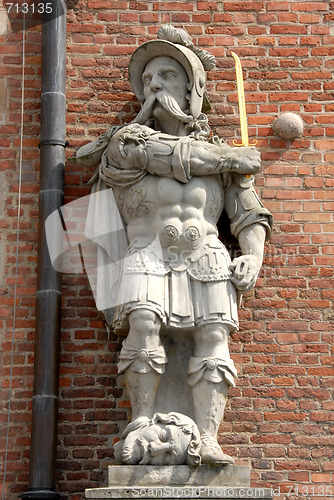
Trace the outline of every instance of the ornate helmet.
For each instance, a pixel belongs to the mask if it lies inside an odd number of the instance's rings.
[[[174,27],[170,25],[163,25],[158,32],[158,39],[146,42],[136,49],[131,58],[129,66],[129,81],[136,96],[140,101],[144,100],[142,76],[146,65],[152,58],[163,56],[171,57],[178,61],[186,71],[190,85],[190,113],[196,120],[202,111],[207,113],[210,109],[210,104],[205,90],[206,76],[205,72],[213,68],[215,64],[215,57],[207,51],[196,48],[191,40],[189,35],[185,30]]]

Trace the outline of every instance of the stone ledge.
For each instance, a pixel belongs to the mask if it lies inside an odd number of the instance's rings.
[[[115,487],[88,489],[85,492],[85,498],[97,500],[112,499],[130,499],[134,498],[145,499],[158,499],[163,498],[164,500],[185,499],[218,499],[222,500],[226,499],[243,500],[247,499],[268,500],[273,500],[273,491],[269,488],[259,488],[241,487],[223,486],[219,487],[213,486],[160,486],[159,485],[147,487]]]
[[[192,468],[185,465],[179,466],[124,465],[120,466],[115,465],[108,468],[109,476],[108,483],[110,487],[86,489],[84,498],[97,500],[110,499],[130,499],[134,498],[145,499],[160,499],[171,500],[176,498],[201,499],[245,499],[272,500],[274,494],[270,488],[250,488],[250,467],[241,465],[212,466],[202,465],[196,468]]]

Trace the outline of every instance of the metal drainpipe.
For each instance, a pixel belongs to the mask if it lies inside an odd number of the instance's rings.
[[[41,106],[40,163],[39,227],[36,312],[34,382],[32,408],[32,422],[30,456],[29,483],[28,491],[21,496],[25,499],[57,499],[60,495],[55,491],[56,483],[55,465],[56,461],[59,387],[59,365],[61,306],[61,273],[55,271],[51,264],[45,234],[45,221],[48,216],[63,205],[64,191],[65,133],[66,29],[66,15],[65,4],[58,0],[52,0],[52,19],[42,24]]]

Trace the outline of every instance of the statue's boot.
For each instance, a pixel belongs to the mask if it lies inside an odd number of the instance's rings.
[[[118,367],[119,374],[124,372],[127,391],[130,400],[132,411],[132,422],[138,418],[143,417],[153,418],[154,408],[155,399],[160,380],[161,375],[164,371],[167,360],[163,346],[159,346],[156,350],[151,350],[140,349],[129,346],[124,340]]]
[[[151,369],[145,373],[139,373],[129,368],[125,372],[125,378],[127,393],[130,400],[132,411],[132,421],[136,420],[137,418],[146,416],[147,417],[152,418],[154,411],[154,407],[155,399],[160,380],[160,374]]]
[[[223,452],[217,440],[217,436],[220,423],[223,417],[226,403],[229,385],[234,385],[233,376],[237,374],[232,360],[225,360],[221,358],[191,358],[188,372],[189,374],[189,384],[192,386],[193,402],[195,414],[195,421],[200,431],[202,444],[200,453],[203,464],[219,465],[234,464],[233,458]]]

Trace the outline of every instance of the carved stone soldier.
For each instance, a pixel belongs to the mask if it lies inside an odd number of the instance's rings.
[[[224,412],[229,386],[235,386],[236,370],[228,349],[228,334],[238,329],[237,294],[249,291],[254,286],[262,263],[264,243],[270,234],[271,216],[259,200],[253,187],[254,175],[260,169],[260,154],[252,147],[233,148],[217,138],[211,138],[206,113],[208,101],[205,89],[206,71],[214,67],[214,57],[207,52],[194,47],[186,31],[167,25],[158,30],[158,39],[144,43],[132,55],[129,68],[130,81],[135,94],[142,103],[142,109],[131,124],[115,129],[95,142],[80,149],[77,156],[83,164],[100,160],[99,181],[111,189],[126,227],[128,244],[117,283],[117,306],[112,325],[116,331],[127,331],[127,337],[123,344],[118,367],[120,373],[124,373],[132,410],[132,422],[151,421],[155,410],[155,399],[160,379],[167,363],[174,363],[167,358],[160,334],[162,329],[193,333],[194,351],[183,368],[187,371],[188,387],[192,392],[194,420],[198,427],[201,439],[200,455],[202,463],[217,464],[233,463],[233,459],[222,451],[217,441],[217,433]],[[231,261],[228,251],[218,238],[217,223],[224,208],[231,222],[231,232],[238,239],[242,254]]]

